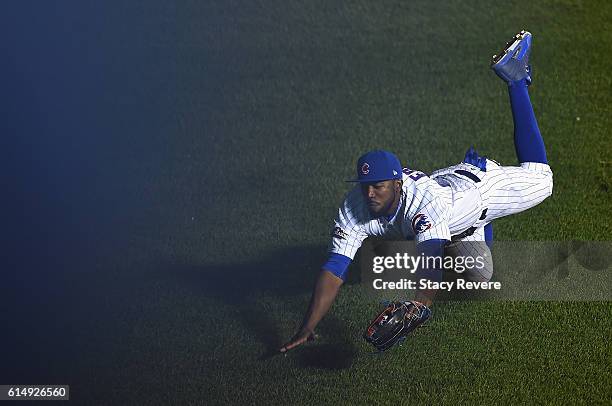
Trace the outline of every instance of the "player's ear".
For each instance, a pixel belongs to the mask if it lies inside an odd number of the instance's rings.
[[[400,192],[402,185],[402,180],[396,180],[395,183],[395,187],[396,191]]]

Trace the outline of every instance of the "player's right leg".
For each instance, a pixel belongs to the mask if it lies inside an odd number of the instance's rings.
[[[531,48],[532,35],[526,31],[522,31],[511,40],[499,55],[493,57],[491,67],[497,75],[507,82],[514,125],[514,145],[519,163],[535,162],[544,164],[548,163],[544,144],[531,103],[528,92],[528,86],[531,82],[531,71],[528,61]]]
[[[493,272],[493,260],[489,244],[485,240],[485,226],[481,226],[475,230],[473,234],[460,240],[450,242],[445,248],[445,255],[453,257],[455,261],[461,260],[462,270],[455,269],[457,276],[469,281],[480,282],[487,282],[491,279]],[[466,262],[466,258],[473,258],[468,262]],[[454,262],[458,264],[461,262]]]

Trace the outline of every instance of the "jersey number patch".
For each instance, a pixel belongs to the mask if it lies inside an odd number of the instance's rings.
[[[407,168],[403,168],[403,173],[407,175],[409,177],[414,181],[416,181],[420,179],[421,177],[426,176],[423,172],[418,171],[414,170],[411,170]]]

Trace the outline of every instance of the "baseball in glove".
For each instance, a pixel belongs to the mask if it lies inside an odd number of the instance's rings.
[[[387,307],[380,313],[368,327],[364,334],[365,340],[370,343],[380,351],[385,351],[396,343],[403,340],[406,336],[424,322],[429,319],[432,313],[430,309],[422,303],[415,301],[409,301],[401,302],[397,301],[388,303]]]

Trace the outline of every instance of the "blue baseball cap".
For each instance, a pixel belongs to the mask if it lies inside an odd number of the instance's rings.
[[[402,167],[400,161],[393,153],[382,150],[374,150],[363,155],[358,159],[357,166],[357,179],[349,180],[346,182],[376,182],[394,179],[402,179]]]

